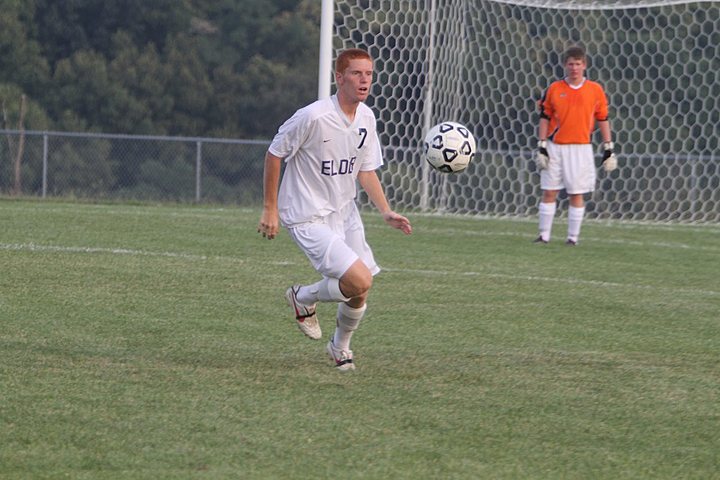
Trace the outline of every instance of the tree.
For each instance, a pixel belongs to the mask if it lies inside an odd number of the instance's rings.
[[[25,137],[24,130],[29,129],[47,129],[49,122],[45,113],[39,105],[31,99],[16,85],[0,84],[0,129],[19,130],[19,133],[9,133],[5,135],[5,142],[6,148],[0,147],[0,189],[6,188],[14,195],[20,195],[23,190],[23,184],[34,184],[37,172],[33,171],[34,165],[26,165],[23,161],[25,149]]]
[[[49,62],[53,63],[72,56],[76,52],[82,50],[94,50],[107,58],[113,46],[113,36],[117,31],[126,31],[136,45],[152,43],[163,49],[166,39],[186,31],[190,27],[191,9],[187,0],[154,0],[150,2],[143,0],[125,0],[121,1],[91,0],[58,1],[54,0],[35,0],[37,7],[32,21],[37,27],[38,40],[46,50]]]
[[[47,100],[51,107],[51,113],[61,120],[63,111],[69,110],[75,113],[84,120],[87,129],[95,131],[113,131],[113,126],[119,123],[124,112],[124,107],[128,100],[128,93],[117,79],[110,77],[107,62],[103,56],[93,50],[81,50],[73,54],[70,58],[61,60],[57,63],[53,77],[53,82],[56,94],[53,98]],[[60,124],[61,128],[65,126]]]
[[[47,60],[42,56],[40,44],[31,38],[32,24],[29,19],[33,17],[33,2],[15,1],[5,0],[0,11],[0,83],[17,84],[32,96],[39,97],[49,78],[49,66]]]
[[[278,122],[315,97],[320,7],[318,0],[126,0],[119,1],[81,0],[58,2],[52,0],[4,0],[0,13],[0,82],[15,84],[48,112],[53,129],[129,133],[205,136],[272,136]]]

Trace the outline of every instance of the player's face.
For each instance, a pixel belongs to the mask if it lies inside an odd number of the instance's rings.
[[[569,57],[564,65],[566,74],[570,82],[578,82],[583,79],[586,66],[586,62],[582,59],[575,58]]]
[[[336,73],[336,80],[338,87],[338,93],[345,99],[352,103],[356,103],[365,101],[369,95],[373,76],[373,65],[372,61],[362,58],[350,60],[348,67],[341,73]]]

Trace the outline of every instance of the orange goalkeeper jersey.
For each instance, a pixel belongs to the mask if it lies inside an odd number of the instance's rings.
[[[591,142],[591,135],[597,121],[604,121],[608,119],[608,102],[602,86],[598,83],[586,79],[580,88],[573,88],[564,80],[555,81],[547,89],[540,103],[541,117],[550,120],[548,136],[554,143],[563,144],[586,144]]]

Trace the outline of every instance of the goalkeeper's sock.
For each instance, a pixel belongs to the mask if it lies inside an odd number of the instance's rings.
[[[353,334],[362,319],[367,308],[367,303],[359,308],[353,308],[344,303],[339,303],[337,313],[336,328],[333,339],[333,344],[338,350],[350,351],[350,341]]]
[[[576,243],[578,242],[579,236],[584,215],[585,211],[585,207],[576,207],[570,206],[568,210],[568,239]]]
[[[330,278],[324,277],[322,280],[313,284],[301,287],[297,293],[297,299],[301,302],[305,304],[311,305],[317,302],[345,302],[350,300],[342,294],[339,285],[339,280],[336,278]]]
[[[557,206],[555,202],[550,203],[539,203],[539,234],[544,241],[549,242],[550,238],[553,222]]]

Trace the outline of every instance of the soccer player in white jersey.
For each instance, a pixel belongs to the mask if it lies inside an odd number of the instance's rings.
[[[412,230],[409,220],[391,210],[375,170],[383,164],[380,144],[376,131],[376,116],[363,102],[368,98],[373,76],[373,59],[362,49],[350,49],[339,53],[335,65],[336,95],[319,100],[299,110],[280,127],[266,154],[264,176],[264,207],[257,231],[270,240],[276,237],[281,223],[323,278],[311,285],[293,285],[284,294],[301,331],[311,339],[320,339],[322,335],[316,312],[316,302],[338,302],[335,332],[327,344],[327,351],[338,370],[343,372],[355,369],[350,341],[366,310],[366,302],[373,278],[380,270],[365,239],[364,227],[356,205],[356,182],[360,184],[387,224],[409,235]],[[286,167],[280,184],[281,163],[284,159]]]

